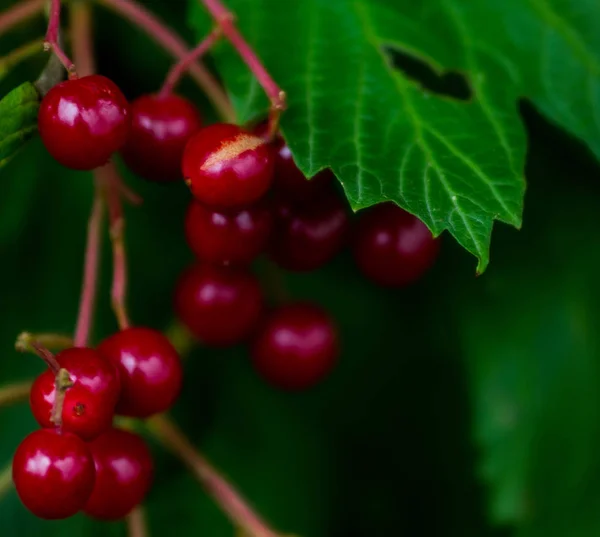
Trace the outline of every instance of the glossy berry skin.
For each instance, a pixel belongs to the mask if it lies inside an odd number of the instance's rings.
[[[245,269],[230,267],[220,267],[204,263],[187,268],[181,276],[177,284],[174,295],[174,305],[176,313],[184,325],[199,339],[207,345],[218,347],[233,345],[242,342],[251,335],[262,313],[263,305],[262,293],[257,279]]]
[[[67,432],[60,433],[53,429],[40,429],[27,436],[18,447],[13,458],[12,476],[17,493],[25,507],[38,517],[47,520],[63,519],[74,515],[82,509],[90,496],[94,486],[95,474],[93,459],[85,442],[75,435]]]
[[[143,95],[131,103],[132,119],[131,134],[121,153],[125,162],[131,170],[143,178],[151,181],[162,182],[174,181],[182,179],[181,162],[185,146],[190,138],[201,126],[201,119],[198,111],[192,103],[185,98],[172,94],[164,96],[154,95]]]
[[[272,227],[272,216],[269,206],[263,201],[239,210],[226,210],[212,209],[193,200],[188,209],[185,221],[185,234],[188,244],[198,259],[212,263],[233,264],[247,264],[254,260],[266,247]]]
[[[149,449],[143,439],[137,434],[113,427],[88,445],[95,465],[96,477],[93,491],[84,508],[84,512],[91,517],[102,520],[111,521],[123,518],[143,501],[152,484],[153,462]]]
[[[353,245],[353,253],[359,269],[371,280],[383,286],[392,287],[401,287],[416,281],[432,266],[439,252],[439,239],[434,239],[427,227],[417,218],[389,201],[372,207],[360,214],[354,230]]]
[[[331,370],[337,361],[339,353],[339,345],[337,331],[330,316],[319,306],[309,303],[292,303],[281,307],[271,313],[259,331],[252,348],[253,365],[260,375],[272,385],[281,389],[290,391],[303,390],[311,387],[323,379]]]
[[[167,410],[172,406],[180,393],[182,382],[182,367],[178,353],[167,338],[161,333],[153,329],[142,327],[130,327],[116,333],[102,341],[98,347],[98,351],[118,368],[121,384],[121,392],[116,408],[117,414],[140,418],[145,418]]]
[[[346,205],[334,191],[328,191],[325,195],[304,204],[295,204],[287,200],[280,199],[275,201],[275,218],[271,243],[269,249],[272,259],[281,267],[287,270],[300,272],[314,270],[322,266],[332,259],[341,249],[345,243],[349,226],[348,212]]]
[[[190,139],[185,149],[182,162],[183,175],[194,196],[205,205],[222,208],[240,207],[252,204],[264,195],[272,183],[274,167],[274,155],[271,147],[262,139],[236,125],[220,123],[211,125],[201,129]]]
[[[120,387],[118,373],[114,366],[93,349],[87,348],[69,348],[56,355],[56,359],[61,367],[68,371],[73,384],[65,393],[62,418],[64,430],[75,434],[86,440],[92,439],[111,427],[116,404],[119,397]],[[52,428],[54,424],[51,419],[56,393],[54,372],[47,370],[35,379],[30,394],[30,403],[33,415],[41,427]]]
[[[106,164],[113,153],[121,149],[127,140],[130,130],[131,116],[129,103],[119,88],[109,79],[100,75],[90,75],[78,79],[68,80],[56,85],[45,95],[40,104],[38,119],[39,133],[46,148],[57,161],[66,167],[78,170],[90,170]]]

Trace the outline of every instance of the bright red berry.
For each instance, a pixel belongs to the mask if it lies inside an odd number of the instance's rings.
[[[86,440],[90,440],[111,427],[120,388],[118,373],[114,366],[93,349],[87,348],[69,348],[57,354],[56,359],[60,366],[68,371],[73,385],[65,393],[62,416],[62,429],[75,434]],[[30,394],[30,403],[33,415],[40,425],[47,428],[54,427],[52,416],[56,392],[54,372],[47,370],[35,379]]]
[[[270,250],[271,256],[278,265],[287,270],[294,271],[308,271],[317,269],[332,259],[340,250],[345,242],[349,225],[348,213],[346,205],[334,191],[327,191],[324,196],[314,199],[310,203],[298,204],[281,199],[275,201],[275,219]]]
[[[201,126],[201,120],[198,110],[188,99],[172,94],[164,96],[156,95],[143,95],[131,103],[132,121],[131,133],[122,153],[125,163],[137,174],[150,181],[164,182],[182,179],[181,170],[181,161],[186,143]]]
[[[185,149],[182,162],[183,175],[193,194],[199,201],[207,205],[224,208],[246,206],[256,201],[266,193],[273,179],[274,159],[272,148],[262,139],[236,125],[219,123],[201,129],[190,139]]]
[[[356,262],[361,271],[370,279],[383,286],[398,287],[404,286],[418,280],[433,264],[439,252],[439,240],[434,238],[426,226],[417,218],[391,202],[387,202],[371,207],[360,214],[354,230],[353,251]]]
[[[197,264],[185,270],[178,282],[174,296],[175,311],[182,322],[194,335],[207,345],[216,346],[227,346],[241,342],[251,335],[262,313],[263,303],[262,293],[257,279],[247,270],[231,267],[219,267],[207,264]]]
[[[27,436],[18,447],[14,455],[12,470],[13,481],[18,495],[25,507],[38,517],[50,520],[67,518],[74,515],[84,507],[94,487],[95,473],[93,460],[87,445],[76,435],[66,432],[59,432],[54,429],[40,429]]]
[[[252,355],[254,367],[263,378],[276,387],[286,390],[304,390],[316,384],[328,374],[338,359],[339,347],[337,331],[331,318],[325,311],[316,305],[308,303],[293,303],[281,307],[273,311],[259,331],[252,348]]]
[[[153,461],[149,450],[143,439],[137,434],[113,427],[88,445],[95,465],[96,475],[95,484],[91,495],[84,508],[84,512],[89,516],[102,520],[117,520],[125,517],[135,507],[142,502],[151,486],[153,470]]]
[[[92,75],[65,81],[53,87],[43,98],[40,105],[38,117],[38,125],[41,138],[49,153],[60,163],[69,168],[80,170],[90,170],[106,164],[113,153],[123,147],[129,134],[131,121],[129,104],[120,89],[109,79],[100,75]]]
[[[269,238],[272,224],[272,216],[268,206],[262,201],[242,209],[222,210],[208,208],[193,199],[188,209],[185,222],[185,234],[190,247],[197,257],[201,260],[213,263],[236,264],[247,264],[254,260],[265,248]]]
[[[119,371],[121,383],[121,394],[115,412],[120,415],[143,418],[168,410],[173,404],[180,393],[182,382],[182,367],[178,353],[166,337],[161,333],[153,329],[141,327],[132,327],[120,331],[103,340],[98,347],[98,352],[115,365]]]

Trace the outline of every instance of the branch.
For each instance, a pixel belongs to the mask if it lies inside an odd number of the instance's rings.
[[[286,107],[286,94],[276,83],[270,75],[256,54],[237,29],[234,23],[235,18],[233,14],[227,10],[220,0],[202,0],[203,4],[210,13],[217,24],[221,29],[226,38],[230,41],[262,87],[271,102],[271,108],[269,122],[268,137],[272,138],[277,132],[280,114]]]
[[[167,417],[163,415],[152,418],[148,421],[151,430],[162,443],[185,463],[209,494],[229,517],[235,526],[245,531],[248,537],[281,537],[271,529],[267,525],[233,486],[208,462],[206,458],[197,451],[179,428]]]
[[[96,0],[106,7],[111,9],[143,30],[170,54],[177,59],[184,59],[189,53],[189,49],[185,42],[173,31],[162,23],[159,19],[134,0]],[[231,104],[223,89],[217,81],[205,67],[197,63],[189,65],[189,73],[203,90],[224,121],[234,122],[236,117]]]
[[[45,4],[45,0],[21,0],[0,14],[0,34],[1,34],[11,29],[15,26],[37,15],[42,13]]]

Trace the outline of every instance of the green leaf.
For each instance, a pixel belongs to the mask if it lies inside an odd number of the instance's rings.
[[[531,99],[544,113],[583,140],[600,156],[600,22],[600,4],[594,1],[496,0],[426,0],[420,3],[407,0],[307,0],[291,4],[274,0],[231,0],[226,3],[237,16],[239,27],[281,87],[288,93],[289,106],[281,126],[299,166],[309,177],[323,167],[331,166],[341,182],[354,209],[391,199],[422,219],[437,234],[447,228],[465,248],[479,258],[479,272],[487,267],[492,221],[499,220],[520,227],[524,191],[523,172],[525,138],[516,107],[522,95]],[[241,122],[265,113],[267,104],[261,89],[229,45],[222,45],[215,56]],[[464,74],[473,92],[470,100],[462,101],[428,92],[405,73],[393,69],[389,49],[402,52],[427,63],[439,76],[452,69]],[[191,21],[200,37],[211,25],[198,0],[191,0]]]
[[[0,100],[0,169],[4,166],[9,160],[33,134],[37,128],[37,115],[39,104],[39,95],[33,84],[26,82],[13,90]]]

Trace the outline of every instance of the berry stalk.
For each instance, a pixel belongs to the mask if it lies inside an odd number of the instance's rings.
[[[15,345],[16,350],[20,352],[30,352],[38,356],[43,359],[53,373],[57,376],[61,368],[53,354],[44,346],[30,333],[26,332],[22,332],[17,338]]]
[[[127,516],[126,523],[127,521],[128,533],[129,537],[148,537],[148,532],[145,514],[142,506],[138,506]]]
[[[188,55],[189,49],[184,41],[173,31],[165,25],[154,15],[148,11],[145,7],[133,0],[96,0],[101,4],[115,12],[143,30],[163,48],[175,58],[182,59]],[[223,120],[229,122],[235,122],[235,113],[229,100],[222,87],[207,69],[197,62],[193,62],[188,68],[189,73],[208,97]]]
[[[52,50],[67,71],[70,79],[74,79],[78,77],[74,64],[62,49],[58,41],[59,37],[60,23],[60,16],[61,0],[51,0],[50,8],[49,21],[47,31],[45,38],[44,49],[47,51]]]
[[[73,53],[75,65],[77,65],[79,76],[85,76],[90,75],[96,72],[96,68],[93,49],[93,38],[91,12],[91,8],[88,2],[82,1],[72,2],[70,9],[70,29],[73,46]]]
[[[150,419],[148,423],[151,430],[163,444],[183,461],[206,490],[237,527],[244,531],[250,537],[280,537],[277,533],[270,529],[267,525],[240,494],[208,461],[203,455],[198,452],[178,427],[164,414]]]
[[[278,127],[280,114],[286,107],[286,94],[277,84],[270,75],[256,54],[235,26],[234,22],[235,18],[233,14],[224,6],[220,0],[202,0],[203,4],[210,13],[226,38],[230,41],[262,87],[271,103],[271,109],[269,119],[268,137],[271,138],[276,134]]]
[[[177,84],[189,67],[201,58],[214,44],[220,38],[221,34],[220,29],[216,29],[211,32],[192,50],[171,68],[159,93],[159,96],[165,97],[173,91]]]
[[[33,381],[24,381],[22,382],[10,384],[0,388],[0,407],[10,406],[11,405],[28,399]]]
[[[17,3],[0,14],[0,35],[17,25],[41,13],[44,7],[45,0],[24,0],[17,2]]]

